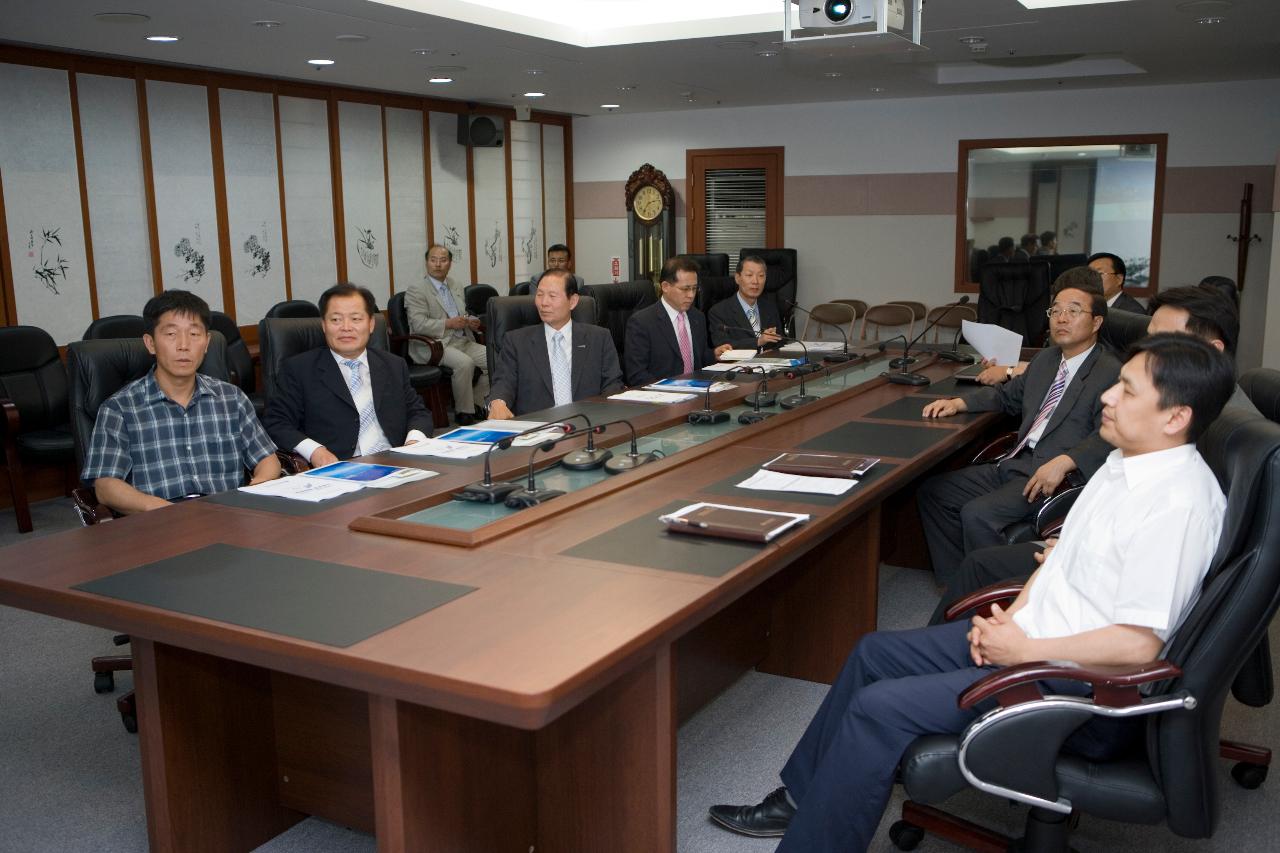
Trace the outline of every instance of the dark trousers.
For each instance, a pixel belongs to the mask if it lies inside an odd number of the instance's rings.
[[[1038,541],[980,549],[969,554],[964,558],[949,582],[930,620],[929,625],[938,625],[944,622],[945,611],[953,602],[990,585],[1026,578],[1035,571],[1038,565],[1033,556],[1044,548]]]
[[[1033,517],[1043,500],[1028,502],[1022,493],[1029,477],[1019,459],[1013,463],[977,465],[935,476],[926,481],[917,493],[918,508],[936,579],[945,587],[949,585],[964,556],[974,550],[1006,544],[1002,532],[1007,525]]]

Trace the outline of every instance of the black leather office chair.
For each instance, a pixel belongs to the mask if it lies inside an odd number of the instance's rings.
[[[529,280],[515,284],[511,291],[511,295],[524,296],[530,295],[531,287]]]
[[[1219,819],[1216,756],[1225,751],[1218,740],[1222,707],[1235,678],[1280,605],[1280,467],[1280,425],[1228,409],[1207,431],[1200,443],[1201,452],[1219,479],[1229,485],[1227,511],[1219,545],[1200,595],[1156,663],[1123,671],[1118,668],[1091,674],[1070,664],[1042,663],[1003,668],[980,680],[959,698],[966,708],[993,697],[1001,704],[972,723],[960,735],[931,735],[915,740],[900,763],[901,778],[910,798],[889,835],[899,849],[913,850],[926,829],[979,849],[1004,849],[1010,840],[931,806],[970,786],[1032,806],[1020,848],[1028,853],[1066,853],[1074,815],[1087,814],[1126,822],[1167,825],[1176,835],[1198,839],[1212,835]],[[1132,752],[1112,760],[1088,760],[1061,749],[1069,734],[1094,716],[1146,717]],[[1094,683],[1094,698],[1039,696],[1029,689],[1039,680],[1063,677]],[[973,595],[966,605],[1004,598],[1010,589]]]
[[[1241,374],[1238,383],[1248,397],[1264,416],[1271,420],[1280,422],[1280,370],[1263,367],[1252,369]]]
[[[523,327],[537,324],[541,322],[532,296],[509,296],[492,298],[487,304],[486,327],[488,333],[487,364],[489,375],[493,377],[505,335],[509,332]],[[578,303],[572,313],[572,322],[596,325],[597,305],[592,295],[580,295]]]
[[[1024,347],[1041,347],[1048,328],[1047,310],[1050,303],[1049,291],[1051,282],[1049,264],[1042,261],[989,263],[980,270],[978,309],[979,322],[997,324],[1022,335]]]
[[[306,300],[287,300],[275,304],[265,313],[264,318],[301,318],[320,317],[320,311],[317,304]]]
[[[1068,253],[1070,254],[1047,255],[1036,255],[1034,261],[1045,262],[1049,264],[1049,276],[1050,282],[1056,281],[1059,276],[1068,269],[1087,265],[1088,254],[1083,253]]]
[[[626,327],[629,317],[637,311],[654,303],[657,298],[651,281],[644,279],[637,281],[591,285],[586,285],[584,295],[590,296],[595,300],[597,320],[598,324],[608,329],[612,337],[620,360],[624,352]]]
[[[699,279],[704,275],[718,277],[727,277],[731,275],[729,254],[725,253],[691,253],[678,256],[690,260],[697,264],[699,268]]]
[[[93,340],[127,338],[139,338],[145,333],[145,321],[143,317],[136,315],[111,315],[94,320],[87,328],[81,339],[86,340]]]
[[[265,396],[256,390],[255,366],[247,345],[241,336],[239,327],[229,315],[218,311],[212,311],[210,324],[212,329],[219,332],[226,341],[226,352],[227,366],[230,376],[229,381],[242,389],[253,404],[257,415],[260,419],[265,411]]]
[[[717,303],[734,295],[737,291],[736,281],[733,276],[719,276],[706,273],[698,273],[698,291],[695,299],[694,306],[705,315],[709,314],[710,309]],[[760,300],[773,298],[770,294],[761,293]]]
[[[391,351],[406,360],[411,386],[422,395],[432,415],[434,423],[444,425],[448,423],[451,369],[439,363],[443,355],[443,344],[428,336],[412,334],[409,327],[404,291],[392,295],[387,304],[388,344]],[[430,351],[430,360],[426,365],[413,360],[410,356],[410,341],[424,343]]]
[[[499,295],[497,289],[487,284],[477,283],[469,285],[464,288],[464,299],[465,309],[468,314],[477,317],[485,316],[488,300]]]
[[[1099,339],[1107,349],[1123,361],[1131,345],[1147,336],[1147,329],[1151,319],[1148,315],[1112,308],[1108,308],[1106,317],[1099,331]]]
[[[69,468],[74,459],[74,445],[69,423],[67,374],[53,338],[41,328],[30,326],[0,327],[0,435],[4,448],[3,464],[8,478],[12,501],[19,531],[25,533],[33,530],[22,463],[50,464],[63,466],[68,491],[74,482],[74,472]]]
[[[155,360],[139,336],[125,339],[101,339],[72,342],[67,349],[67,370],[70,378],[71,424],[77,470],[82,470],[98,411],[103,402],[129,383],[145,375]],[[95,692],[106,693],[114,690],[114,673],[132,669],[132,659],[129,655],[98,656],[91,660]],[[79,486],[73,492],[74,507],[83,525],[90,526],[110,520],[116,516],[110,509],[99,503],[92,487]],[[226,360],[226,341],[217,330],[211,332],[209,349],[199,369],[200,373],[225,381],[230,380]],[[132,733],[137,731],[136,709],[132,692],[117,699],[117,707],[126,730]],[[129,642],[125,634],[114,637],[117,646]]]
[[[744,257],[753,255],[762,258],[766,265],[766,284],[764,294],[772,296],[781,312],[781,319],[785,328],[793,328],[793,311],[789,306],[794,302],[799,301],[797,273],[798,269],[798,250],[784,248],[780,249],[742,248],[739,254],[739,261]]]
[[[260,359],[263,389],[268,401],[274,392],[277,377],[283,362],[294,355],[319,347],[326,346],[322,324],[319,318],[279,318],[265,317],[258,323],[259,333]],[[390,351],[386,320],[380,314],[375,317],[375,328],[369,343],[369,347]]]

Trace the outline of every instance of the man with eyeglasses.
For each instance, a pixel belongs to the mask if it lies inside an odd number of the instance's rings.
[[[631,386],[642,386],[663,378],[690,373],[716,361],[721,354],[731,348],[732,344],[724,343],[713,351],[708,344],[708,331],[705,316],[693,306],[698,289],[698,266],[688,258],[674,257],[665,261],[660,278],[661,298],[654,304],[634,313],[627,323],[624,350],[626,382]]]
[[[1108,307],[1145,315],[1146,310],[1138,300],[1123,291],[1126,269],[1123,259],[1113,253],[1099,252],[1090,256],[1086,263],[1101,276],[1105,299]]]
[[[1054,284],[1052,306],[1048,311],[1053,344],[1034,357],[1023,374],[998,387],[983,388],[963,397],[936,400],[923,407],[924,418],[947,417],[966,412],[1000,411],[1022,417],[1014,449],[997,463],[972,466],[926,480],[916,497],[936,579],[946,587],[966,554],[974,550],[1004,544],[1002,531],[1009,525],[1031,517],[1073,470],[1088,478],[1100,467],[1111,448],[1099,435],[1102,407],[1100,394],[1115,382],[1121,365],[1096,340],[1107,309],[1098,272],[1084,266],[1065,271]]]

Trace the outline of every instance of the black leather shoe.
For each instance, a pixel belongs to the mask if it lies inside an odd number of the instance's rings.
[[[477,422],[475,415],[467,413],[457,412],[455,415],[455,423],[459,426],[467,426],[472,425]]]
[[[784,835],[790,822],[796,811],[787,798],[785,787],[780,787],[767,796],[758,805],[748,806],[716,805],[709,808],[709,816],[712,821],[733,832],[754,837],[780,837]]]

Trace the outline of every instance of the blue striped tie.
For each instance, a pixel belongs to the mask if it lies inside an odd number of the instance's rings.
[[[1012,452],[1007,455],[1006,459],[1016,456],[1028,442],[1031,435],[1041,423],[1046,422],[1052,415],[1065,390],[1068,378],[1067,360],[1063,359],[1054,383],[1049,390],[1036,417],[1025,435]]]
[[[361,447],[367,447],[366,453],[371,454],[389,449],[390,445],[384,440],[379,440],[374,431],[377,424],[375,408],[371,396],[362,407],[359,402],[359,393],[363,386],[362,369],[363,363],[356,359],[350,359],[343,362],[349,369],[348,387],[359,414],[359,434],[356,451],[359,455]]]
[[[551,360],[554,402],[557,406],[572,403],[572,386],[570,361],[565,351],[563,333],[557,330],[552,338],[553,343]]]

